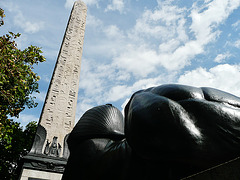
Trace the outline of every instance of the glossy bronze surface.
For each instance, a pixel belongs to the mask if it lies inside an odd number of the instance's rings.
[[[231,94],[212,88],[198,88],[184,85],[168,84],[139,91],[133,94],[125,108],[125,117],[124,119],[118,109],[110,105],[98,106],[86,112],[79,121],[71,133],[68,139],[70,151],[70,155],[63,179],[153,179],[179,179],[214,166],[239,156],[240,154],[240,98]]]

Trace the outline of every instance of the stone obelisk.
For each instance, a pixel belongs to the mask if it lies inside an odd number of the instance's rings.
[[[77,102],[81,61],[85,28],[87,8],[85,4],[81,1],[76,1],[73,6],[72,10],[65,33],[59,54],[57,60],[50,84],[40,118],[33,146],[29,154],[25,156],[21,178],[21,180],[38,178],[39,179],[61,179],[62,174],[69,154],[68,148],[66,140],[75,123],[75,117]]]

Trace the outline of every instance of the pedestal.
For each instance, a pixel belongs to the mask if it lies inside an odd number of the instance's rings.
[[[66,159],[62,158],[51,157],[43,155],[31,154],[29,154],[23,158],[23,166],[20,180],[61,180],[67,161]]]

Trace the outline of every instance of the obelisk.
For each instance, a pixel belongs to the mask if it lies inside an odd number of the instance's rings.
[[[56,177],[56,179],[60,179],[63,172],[69,154],[67,143],[65,142],[75,123],[75,117],[80,74],[81,60],[83,45],[85,28],[87,8],[85,4],[81,1],[76,1],[73,6],[63,40],[52,77],[47,94],[40,118],[34,142],[31,151],[24,159],[24,161],[21,179],[48,179],[52,179],[52,177]],[[39,174],[38,171],[42,171]]]

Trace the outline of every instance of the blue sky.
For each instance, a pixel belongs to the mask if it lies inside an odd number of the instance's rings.
[[[205,86],[217,88],[231,93],[240,96],[240,63],[239,59],[240,53],[240,0],[185,0],[147,0],[84,0],[88,8],[80,81],[76,119],[77,121],[85,111],[94,106],[110,103],[122,110],[133,92],[141,89],[168,83],[178,83],[200,87]],[[32,120],[38,120],[44,101],[63,36],[74,0],[60,0],[56,1],[48,0],[1,0],[0,5],[5,11],[6,17],[4,26],[0,28],[0,36],[8,31],[19,32],[23,35],[18,40],[18,48],[23,49],[30,45],[36,45],[41,47],[47,60],[34,68],[41,78],[39,82],[40,94],[36,94],[38,104],[38,108],[23,111],[18,120],[25,124]]]

